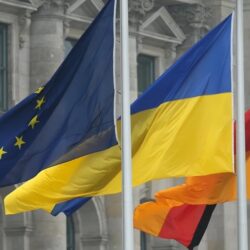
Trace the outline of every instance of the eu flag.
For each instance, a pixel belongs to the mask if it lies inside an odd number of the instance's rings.
[[[114,38],[114,0],[110,0],[78,42],[50,80],[0,118],[0,186],[8,186],[31,179],[41,171],[57,164],[64,163],[90,153],[101,151],[117,144],[115,133],[114,116],[114,85],[113,62]]]

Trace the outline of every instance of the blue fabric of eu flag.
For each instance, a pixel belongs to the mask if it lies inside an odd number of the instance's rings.
[[[56,72],[47,83],[10,110],[0,118],[0,186],[7,186],[23,182],[30,179],[42,170],[59,163],[64,162],[92,153],[103,150],[117,144],[114,121],[114,82],[113,65],[114,31],[114,0],[109,1],[75,46]]]
[[[63,213],[67,216],[69,216],[71,215],[79,209],[91,199],[91,197],[79,197],[81,198],[76,198],[71,200],[60,203],[55,206],[51,213],[53,216],[57,216],[58,214],[62,212]]]

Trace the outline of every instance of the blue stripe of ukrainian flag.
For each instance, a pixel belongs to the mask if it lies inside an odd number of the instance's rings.
[[[232,133],[233,129],[231,71],[231,27],[232,17],[230,16],[221,23],[182,57],[145,92],[132,106],[133,181],[133,185],[138,185],[150,180],[155,179],[178,176],[186,176],[205,175],[223,172],[233,172],[233,158]],[[56,204],[78,197],[91,196],[121,192],[120,149],[117,144],[105,150],[93,153],[67,161],[61,162],[40,172],[36,177],[30,180],[6,197],[5,202],[6,212],[10,214],[41,208],[50,212],[54,209]]]

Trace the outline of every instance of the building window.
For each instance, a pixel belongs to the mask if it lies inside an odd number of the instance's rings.
[[[137,58],[137,65],[138,83],[138,95],[139,95],[145,91],[149,86],[150,84],[154,82],[155,78],[155,57],[150,56],[142,54],[139,54]]]
[[[8,67],[7,52],[8,54],[7,43],[7,25],[3,24],[0,23],[0,111],[4,111],[7,109],[8,99]]]
[[[67,56],[76,43],[77,41],[76,39],[68,38],[65,40],[64,46],[65,48],[65,57]]]
[[[75,232],[73,216],[67,216],[67,250],[75,250]]]

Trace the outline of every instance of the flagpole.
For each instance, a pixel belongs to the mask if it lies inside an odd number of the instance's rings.
[[[246,186],[246,182],[245,143],[245,118],[244,114],[245,110],[244,93],[244,47],[243,34],[244,30],[243,21],[243,0],[237,0],[237,88],[238,92],[237,119],[237,164],[238,186],[238,250],[248,250],[248,239],[247,216],[247,209]]]
[[[133,208],[132,189],[131,158],[131,131],[130,108],[130,101],[129,64],[129,43],[128,36],[129,38],[128,15],[128,0],[120,0],[120,4],[121,36],[121,68],[122,90],[122,166],[123,192],[122,191],[123,198],[123,250],[134,250],[133,229]]]

